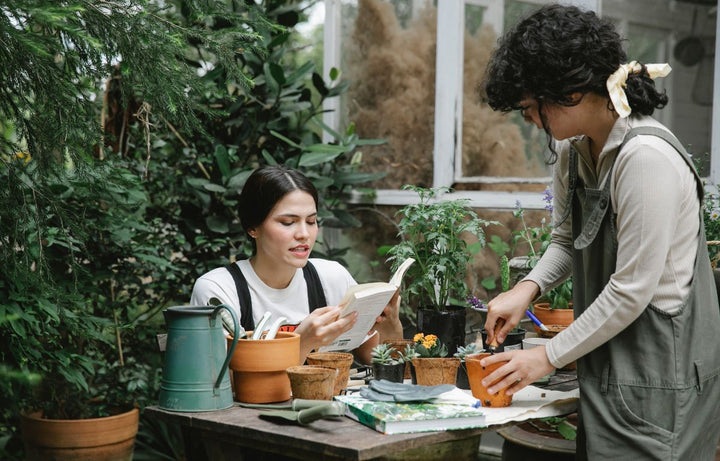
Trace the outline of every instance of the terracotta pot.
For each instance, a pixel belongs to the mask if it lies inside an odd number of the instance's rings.
[[[482,406],[489,407],[505,407],[510,405],[512,400],[512,395],[507,395],[504,389],[499,392],[492,395],[487,392],[487,388],[483,386],[481,382],[485,377],[504,364],[504,362],[500,362],[486,367],[480,366],[480,360],[490,355],[489,353],[479,353],[466,356],[465,362],[467,368],[468,378],[472,394],[476,398],[481,402]]]
[[[443,384],[456,384],[457,370],[461,362],[460,358],[452,357],[445,357],[443,358],[414,358],[412,361],[415,371],[417,384],[429,386]]]
[[[27,460],[81,460],[90,461],[97,460],[108,461],[132,460],[135,438],[138,431],[139,412],[136,408],[128,412],[109,417],[73,420],[63,420],[43,419],[41,411],[21,416],[21,429]]]
[[[574,319],[574,314],[573,309],[549,309],[549,303],[537,303],[533,305],[533,312],[540,321],[547,326],[549,325],[566,327],[572,323]],[[540,334],[541,330],[534,324],[535,331]]]
[[[286,372],[286,368],[300,364],[300,337],[298,333],[284,332],[278,332],[276,338],[271,340],[261,340],[239,339],[234,353],[230,362],[232,373],[235,400],[248,403],[267,403],[283,401],[290,399],[291,391],[290,382]],[[228,345],[232,341],[228,336]]]
[[[340,395],[341,390],[346,388],[348,384],[350,371],[354,356],[350,353],[336,352],[314,352],[307,355],[307,365],[316,365],[334,368],[338,370],[337,377],[334,386],[334,395]]]
[[[312,365],[298,365],[300,366],[289,367],[286,371],[291,384],[293,398],[299,399],[322,400],[332,400],[336,378],[338,374],[338,370],[331,367]]]
[[[412,345],[413,341],[410,339],[398,339],[394,340],[387,340],[383,342],[389,344],[394,350],[391,354],[391,358],[397,359],[399,356],[399,352],[404,352],[407,345]],[[405,366],[403,379],[411,379],[410,363],[406,361]]]

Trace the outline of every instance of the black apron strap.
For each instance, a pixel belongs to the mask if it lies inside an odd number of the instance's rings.
[[[246,280],[239,267],[234,262],[225,266],[232,276],[235,282],[236,290],[238,295],[241,313],[241,324],[245,331],[252,331],[255,327],[252,312],[251,298]]]
[[[319,276],[316,269],[309,260],[303,268],[303,273],[307,286],[309,307],[309,311],[311,312],[318,308],[327,306],[327,303]]]
[[[255,328],[252,312],[251,298],[246,279],[237,264],[232,263],[225,266],[234,279],[241,309],[241,324],[246,331],[251,331]],[[327,306],[327,303],[319,276],[313,265],[309,261],[303,268],[303,274],[307,285],[309,310],[311,312],[318,308]]]

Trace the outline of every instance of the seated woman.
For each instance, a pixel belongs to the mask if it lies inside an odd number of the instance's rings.
[[[288,318],[284,330],[300,333],[300,357],[303,362],[308,353],[330,343],[341,334],[351,329],[357,320],[357,313],[338,318],[341,309],[338,305],[349,287],[356,284],[349,272],[337,262],[309,257],[318,235],[317,211],[318,193],[313,184],[300,172],[281,166],[264,166],[254,171],[246,182],[239,199],[239,213],[242,226],[252,241],[253,253],[249,260],[241,260],[228,266],[215,269],[203,275],[194,284],[191,305],[206,305],[211,298],[217,298],[235,310],[240,322],[246,330],[252,330],[266,312],[271,312],[275,318],[282,316]],[[357,360],[369,365],[371,349],[382,340],[402,338],[402,326],[398,316],[399,297],[396,293],[377,320],[373,328],[379,333],[369,338],[354,351]]]

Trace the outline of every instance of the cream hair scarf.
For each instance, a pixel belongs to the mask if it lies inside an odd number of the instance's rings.
[[[642,65],[636,61],[625,64],[622,64],[614,73],[609,76],[606,83],[609,95],[615,110],[622,119],[630,115],[631,111],[624,88],[626,87],[626,80],[630,74],[639,73],[642,71]],[[649,64],[645,65],[650,78],[664,77],[668,75],[672,69],[668,63],[661,64]]]

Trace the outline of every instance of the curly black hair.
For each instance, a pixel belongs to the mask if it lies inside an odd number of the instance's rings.
[[[529,95],[537,100],[541,109],[545,102],[571,106],[580,102],[571,98],[574,93],[594,93],[609,98],[606,83],[607,78],[628,60],[622,45],[623,41],[612,23],[598,17],[593,11],[584,11],[574,6],[553,4],[542,7],[517,24],[498,40],[498,45],[490,59],[481,91],[484,99],[493,109],[508,112],[521,109],[520,101]],[[640,73],[630,75],[627,80],[626,94],[632,111],[645,115],[651,115],[655,109],[664,107],[669,100],[665,92],[658,92],[644,65]],[[612,111],[612,106],[608,98],[609,107]]]

